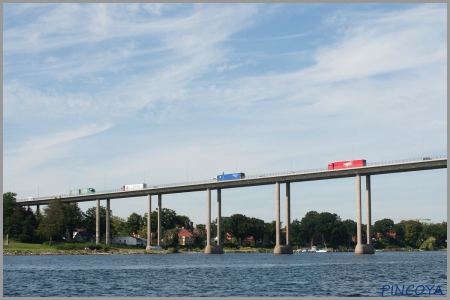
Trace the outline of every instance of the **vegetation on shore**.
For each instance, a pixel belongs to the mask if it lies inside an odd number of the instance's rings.
[[[57,198],[41,211],[33,211],[17,204],[14,192],[3,193],[3,222],[4,252],[13,251],[46,252],[51,251],[92,251],[109,253],[118,252],[145,252],[145,247],[135,247],[124,245],[97,245],[90,243],[72,241],[72,235],[76,228],[83,228],[85,232],[95,236],[95,207],[89,208],[86,212],[82,212],[76,203],[64,204]],[[301,220],[295,219],[290,224],[291,243],[294,249],[311,246],[332,248],[339,251],[350,251],[355,249],[357,229],[354,220],[342,220],[336,213],[309,211]],[[433,224],[421,223],[416,220],[406,220],[396,223],[389,219],[375,221],[372,227],[372,239],[375,249],[405,250],[420,249],[431,250],[446,249],[447,229],[447,222]],[[276,235],[275,221],[265,222],[260,219],[239,214],[235,214],[228,217],[222,217],[221,223],[223,247],[225,251],[236,251],[238,246],[245,247],[240,251],[273,251]],[[206,241],[206,224],[198,224],[194,227],[188,216],[177,215],[172,209],[162,209],[163,235],[154,237],[152,242],[153,246],[159,238],[163,243],[164,253],[192,252],[203,251]],[[127,220],[111,215],[111,236],[119,235],[123,236],[138,235],[143,238],[147,238],[147,213],[142,216],[136,213],[131,214]],[[178,234],[181,226],[194,234],[192,245],[185,246],[179,245]],[[100,223],[101,241],[105,240],[106,208],[100,206]],[[217,222],[211,221],[211,238],[215,237],[217,230]],[[157,228],[157,211],[153,211],[151,220],[153,228]],[[366,241],[366,225],[362,224],[361,241]],[[285,244],[285,235],[282,231],[280,244]],[[5,240],[6,236],[10,239],[8,246]],[[153,249],[150,253],[157,253]]]

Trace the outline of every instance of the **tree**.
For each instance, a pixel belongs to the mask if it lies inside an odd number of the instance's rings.
[[[437,247],[442,246],[446,246],[446,242],[445,241],[447,238],[447,222],[441,222],[443,223],[428,224],[422,223],[423,232],[426,238],[432,237],[436,238],[436,241],[435,246]]]
[[[80,227],[82,226],[83,218],[83,214],[81,210],[78,206],[78,203],[72,203],[68,204],[63,204],[64,218],[64,223],[66,238],[68,241],[72,240],[72,235],[76,228]]]
[[[250,218],[250,223],[252,224],[251,229],[251,235],[254,237],[255,247],[258,240],[262,240],[264,238],[264,234],[265,224],[263,220],[256,218],[252,218],[254,217]]]
[[[35,214],[31,212],[31,214],[28,213],[23,223],[22,232],[19,237],[20,242],[28,243],[33,241],[36,239],[35,232],[38,227],[37,219]]]
[[[321,235],[324,243],[326,243],[327,240],[331,246],[336,246],[339,241],[343,241],[345,238],[345,232],[341,222],[340,217],[336,214],[332,214],[328,212],[323,212],[315,215],[315,226],[316,232]]]
[[[112,216],[111,219],[111,237],[118,236],[116,235],[124,236],[122,235],[127,235],[126,230],[126,223],[125,219],[121,218],[117,216]]]
[[[380,234],[383,238],[384,239],[388,238],[388,237],[387,233],[391,231],[394,227],[394,223],[393,220],[386,218],[385,219],[379,220],[374,223],[373,228],[373,232],[376,233],[380,233]]]
[[[171,229],[164,231],[163,235],[164,239],[164,244],[169,247],[177,247],[179,242],[178,238],[178,234],[180,230],[179,228],[173,228],[175,229]]]
[[[249,220],[249,218],[244,215],[240,214],[235,214],[231,216],[230,216],[228,222],[229,220],[230,231],[231,229],[231,234],[239,239],[239,244],[241,244],[241,240],[246,237],[250,235],[251,229],[251,224]]]
[[[264,244],[267,246],[272,247],[270,246],[275,246],[276,242],[276,221],[273,221],[269,223],[265,223],[264,228],[265,228],[264,233]]]
[[[348,220],[344,220],[342,223],[344,230],[345,233],[348,240],[348,246],[350,249],[350,244],[353,236],[355,236],[356,238],[357,232],[357,223],[354,221],[350,219],[346,219]]]
[[[409,220],[406,225],[405,232],[405,241],[411,245],[420,245],[419,237],[422,231],[422,225],[421,223],[417,221]]]
[[[4,235],[8,234],[11,235],[10,231],[11,229],[11,222],[10,218],[14,211],[17,205],[16,198],[17,194],[12,192],[8,192],[3,194],[3,233]]]
[[[432,237],[429,238],[421,244],[420,249],[424,249],[433,250],[435,249],[436,238]]]
[[[128,233],[131,234],[135,233],[136,234],[142,229],[143,225],[143,221],[142,216],[134,212],[128,217],[126,224]]]
[[[22,206],[17,205],[14,209],[12,214],[10,215],[9,220],[9,228],[8,232],[10,237],[19,237],[19,236],[22,232],[23,222],[25,218],[24,216],[25,214],[25,210]]]
[[[193,224],[189,217],[182,215],[178,215],[177,218],[177,223],[179,227],[184,227],[185,229],[190,231],[194,229]]]
[[[301,222],[300,232],[302,239],[307,241],[309,243],[313,236],[316,231],[316,225],[317,221],[316,218],[319,212],[315,211],[310,211],[306,213],[306,215],[301,219],[300,224]]]
[[[96,234],[96,206],[90,208],[85,212],[87,213],[83,213],[83,220],[82,224],[86,232],[90,233],[94,235]],[[106,233],[106,209],[104,206],[100,206],[99,208],[100,222],[100,236],[103,236],[104,233]]]
[[[305,242],[301,237],[301,233],[300,231],[301,227],[301,223],[298,219],[294,219],[296,220],[293,220],[290,226],[291,233],[290,234],[292,242],[292,244],[297,244],[297,246],[301,244],[304,244]]]
[[[64,214],[63,205],[60,199],[56,198],[52,200],[44,210],[44,214],[37,230],[38,235],[42,237],[50,239],[50,245],[51,245],[53,237],[63,232],[64,228]]]

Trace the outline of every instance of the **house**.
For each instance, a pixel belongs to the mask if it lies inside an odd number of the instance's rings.
[[[117,236],[113,238],[112,237],[111,244],[120,244],[136,246],[142,246],[146,247],[147,245],[147,239],[130,236]]]
[[[178,234],[178,239],[179,245],[189,245],[194,243],[194,237],[192,233],[187,230],[183,227],[182,227]]]
[[[73,241],[85,241],[93,243],[95,242],[95,235],[93,234],[81,231],[78,231],[73,233]]]

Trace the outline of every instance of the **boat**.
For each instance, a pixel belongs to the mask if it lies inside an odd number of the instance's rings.
[[[322,237],[323,241],[325,246],[325,248],[321,248],[315,252],[319,253],[323,253],[327,252],[327,248],[326,243],[323,237],[322,235]]]

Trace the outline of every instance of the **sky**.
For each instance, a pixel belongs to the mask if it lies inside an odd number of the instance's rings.
[[[211,179],[221,173],[243,172],[248,175],[327,167],[330,162],[364,158],[367,163],[447,155],[447,4],[94,4],[25,4],[3,3],[3,192],[17,192],[17,199],[68,194],[70,189],[91,187],[98,191],[115,190],[126,184],[146,183],[152,185]],[[372,223],[382,218],[400,219],[423,218],[438,222],[447,221],[447,169],[372,176]],[[335,213],[343,219],[356,220],[356,178],[291,183],[291,220],[300,219],[310,210]],[[240,213],[270,222],[275,220],[275,185],[222,190],[222,217]],[[162,195],[162,206],[189,217],[196,224],[206,223],[206,192]],[[111,199],[112,214],[125,219],[134,212],[143,215],[148,210],[146,197]],[[281,222],[285,221],[284,185],[281,185]],[[216,212],[216,192],[212,191],[212,220]],[[84,212],[96,202],[84,202],[78,204]],[[366,224],[364,196],[362,220]],[[153,211],[158,202],[153,196]],[[362,177],[362,192],[366,186]]]

